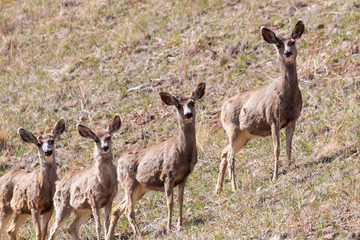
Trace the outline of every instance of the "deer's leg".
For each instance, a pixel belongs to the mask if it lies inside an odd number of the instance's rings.
[[[49,238],[50,240],[54,240],[55,239],[57,235],[59,230],[66,221],[70,216],[73,210],[70,206],[67,206],[65,202],[61,202],[58,206],[55,206],[56,210],[56,214],[55,221],[51,229],[51,233]]]
[[[49,221],[51,218],[54,208],[52,207],[49,211],[44,213],[42,216],[41,224],[41,228],[42,240],[45,240],[47,233],[48,225]]]
[[[280,152],[280,130],[278,121],[274,121],[271,125],[271,129],[273,142],[274,152],[275,161],[274,170],[273,181],[276,181],[278,176],[278,164]]]
[[[112,199],[107,202],[107,203],[104,207],[104,226],[105,238],[108,233],[110,221],[109,220],[109,216],[110,214],[113,201],[113,199]]]
[[[36,239],[41,240],[41,230],[40,223],[41,225],[40,220],[40,213],[38,209],[34,208],[32,208],[31,211],[32,221],[36,231]]]
[[[292,143],[293,134],[295,130],[295,121],[290,123],[286,126],[286,143],[287,161],[287,169],[290,170],[291,162]]]
[[[111,240],[111,238],[114,232],[117,222],[120,217],[124,212],[126,208],[128,199],[126,196],[114,209],[113,208],[111,222],[107,233],[106,236],[106,240]]]
[[[241,150],[248,142],[250,139],[247,133],[248,132],[243,131],[239,133],[236,138],[231,140],[231,149],[228,154],[229,170],[229,175],[231,182],[233,192],[234,191],[236,191],[235,169],[235,154]]]
[[[174,202],[173,201],[173,193],[174,183],[172,179],[167,176],[165,179],[164,188],[165,186],[165,192],[167,200],[168,216],[168,224],[167,226],[168,230],[171,230],[172,222],[172,214]]]
[[[7,224],[10,220],[13,212],[10,207],[4,207],[0,209],[0,240],[2,236],[4,231]]]
[[[131,226],[133,229],[133,230],[139,238],[142,238],[142,235],[137,224],[135,220],[135,205],[138,200],[141,199],[145,192],[141,187],[141,186],[138,185],[138,187],[134,187],[136,188],[132,190],[132,189],[127,190],[127,198],[128,196],[127,206],[125,211]]]
[[[223,183],[226,171],[226,169],[228,164],[227,160],[227,156],[229,151],[230,145],[226,145],[228,146],[224,148],[221,153],[221,158],[220,169],[218,177],[218,179],[215,193],[218,194],[222,191]]]
[[[8,235],[10,239],[16,239],[16,234],[19,227],[25,222],[28,217],[28,215],[24,214],[15,214],[15,216],[11,224],[8,229]]]
[[[80,239],[78,235],[78,230],[79,230],[81,225],[87,220],[91,213],[92,212],[87,210],[84,210],[80,211],[75,211],[76,218],[75,219],[68,230],[69,234],[73,237],[72,238],[77,240]]]
[[[178,231],[182,230],[182,220],[183,222],[182,215],[183,199],[185,185],[187,180],[187,178],[186,177],[180,185],[179,183],[178,190],[178,201],[179,213],[179,217],[177,227]]]
[[[95,199],[95,195],[94,197],[90,192],[90,194],[89,198],[92,211],[96,225],[96,229],[97,239],[100,240],[101,238],[101,229],[100,216],[100,212],[99,205],[97,199]]]

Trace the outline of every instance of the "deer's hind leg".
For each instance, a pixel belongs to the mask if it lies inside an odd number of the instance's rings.
[[[54,240],[59,230],[66,221],[70,216],[73,211],[72,207],[69,204],[69,200],[67,199],[62,199],[62,197],[60,197],[60,200],[58,197],[54,197],[54,203],[56,211],[55,220],[55,221],[51,229],[51,233],[49,238],[50,240]]]
[[[127,206],[125,210],[125,214],[127,215],[128,219],[133,230],[139,238],[142,238],[142,235],[137,224],[135,220],[135,205],[138,200],[140,200],[145,193],[145,190],[139,185],[132,190],[134,191],[128,192],[127,193],[128,200],[127,202]]]
[[[112,212],[111,222],[106,235],[106,240],[110,240],[114,232],[117,222],[120,217],[125,211],[127,204],[128,199],[126,196],[119,204],[115,206]]]
[[[84,210],[78,211],[80,210],[75,210],[76,219],[75,217],[75,219],[68,230],[69,234],[71,235],[73,239],[80,239],[78,235],[78,230],[79,232],[80,227],[89,217],[91,213],[91,210]]]
[[[216,189],[217,194],[221,192],[222,190],[224,178],[226,170],[227,166],[229,171],[229,176],[231,183],[233,191],[236,191],[235,168],[235,156],[238,151],[245,146],[250,139],[249,134],[245,131],[241,131],[238,127],[234,127],[230,131],[226,131],[229,137],[229,144],[222,151],[221,156],[220,173],[219,171],[218,181]]]
[[[8,229],[8,235],[10,239],[16,239],[16,234],[19,227],[25,222],[28,217],[28,215],[24,214],[17,213],[14,218],[11,224]]]
[[[10,207],[2,207],[0,210],[0,240],[2,236],[4,231],[7,224],[10,220],[13,212]]]

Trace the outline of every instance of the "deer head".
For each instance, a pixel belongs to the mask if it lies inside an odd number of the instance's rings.
[[[200,83],[192,93],[191,95],[182,95],[178,98],[177,98],[166,92],[160,92],[160,96],[162,101],[167,105],[172,105],[176,106],[179,115],[180,121],[181,122],[186,124],[195,122],[195,103],[198,99],[202,98],[205,92],[205,88],[206,84],[204,83]]]
[[[107,130],[100,130],[96,133],[95,133],[89,128],[88,127],[81,124],[77,124],[77,128],[80,135],[85,138],[92,139],[94,142],[95,140],[97,152],[101,154],[105,154],[111,152],[112,147],[112,143],[111,138],[114,133],[119,130],[119,129],[121,125],[121,121],[120,117],[117,113],[110,122]]]
[[[271,30],[265,27],[261,27],[261,33],[265,41],[270,44],[274,44],[277,48],[278,55],[281,60],[286,63],[291,63],[296,61],[297,51],[295,43],[296,43],[296,39],[299,39],[303,33],[305,28],[303,21],[304,20],[299,20],[296,24],[294,28],[290,37],[284,38],[278,38],[275,33]]]
[[[62,134],[64,132],[65,128],[65,119],[61,118],[56,124],[52,130],[52,134],[43,135],[37,138],[34,135],[34,134],[29,131],[28,131],[23,128],[19,128],[17,132],[18,132],[18,134],[24,142],[35,144],[37,146],[39,155],[42,159],[48,160],[52,160],[52,158],[55,152],[55,142],[56,138]]]

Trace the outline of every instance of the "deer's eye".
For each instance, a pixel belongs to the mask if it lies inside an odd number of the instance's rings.
[[[109,137],[108,137],[104,140],[109,141],[111,140],[111,139],[110,135]]]
[[[95,140],[96,143],[100,143],[100,141],[97,137]]]
[[[277,48],[282,48],[283,47],[283,43],[278,43],[276,44]]]
[[[294,46],[295,45],[295,41],[291,41],[290,43],[289,41],[289,46]]]
[[[180,104],[175,106],[178,108],[176,109],[181,109],[182,107]]]
[[[194,103],[193,101],[189,103],[189,106],[194,107],[195,103],[195,101]]]
[[[53,145],[55,141],[54,140],[50,140],[49,142],[52,146]]]

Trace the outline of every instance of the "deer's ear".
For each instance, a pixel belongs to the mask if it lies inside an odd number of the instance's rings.
[[[121,123],[120,115],[118,114],[116,114],[111,121],[108,127],[108,133],[112,135],[114,133],[120,129]]]
[[[37,145],[39,143],[36,137],[30,132],[22,128],[19,128],[17,131],[18,134],[24,142],[36,144]]]
[[[160,92],[160,97],[163,102],[167,105],[175,105],[179,102],[178,101],[175,97],[170,94],[166,92]]]
[[[60,135],[65,131],[65,120],[64,118],[60,118],[54,127],[52,131],[52,134],[51,135],[55,138],[56,138]]]
[[[270,44],[276,44],[278,39],[276,36],[276,34],[271,30],[263,26],[260,31],[261,31],[262,36],[265,41]]]
[[[197,100],[203,97],[205,93],[206,84],[203,82],[199,84],[196,88],[192,94],[192,98],[195,100]]]
[[[77,129],[79,133],[82,137],[91,139],[95,141],[97,138],[95,133],[89,128],[88,127],[81,124],[77,124]]]
[[[303,33],[305,29],[304,23],[303,20],[299,19],[301,20],[298,20],[298,21],[294,27],[293,32],[292,30],[291,38],[295,40],[296,39],[300,38]]]

